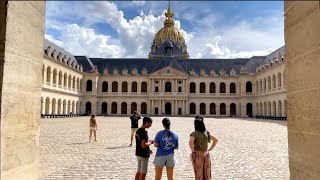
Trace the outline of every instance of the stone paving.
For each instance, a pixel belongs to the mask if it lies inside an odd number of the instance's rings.
[[[130,121],[128,117],[97,117],[98,126],[97,135],[97,142],[88,143],[88,135],[89,117],[74,117],[76,118],[54,119],[41,119],[40,152],[40,179],[73,179],[77,180],[88,179],[121,179],[125,180],[134,179],[136,169],[135,146],[129,147],[130,131]],[[212,179],[289,179],[287,139],[287,122],[282,121],[233,118],[205,118],[205,123],[208,130],[219,139],[218,144],[211,154],[212,162]],[[177,160],[177,165],[174,172],[176,180],[194,179],[191,163],[189,159],[190,151],[188,145],[189,135],[193,130],[193,118],[185,117],[171,117],[172,129],[179,134],[180,147],[175,156]],[[149,130],[149,137],[153,139],[157,131],[162,129],[161,121],[163,117],[153,117],[154,122],[152,126]],[[154,179],[154,167],[152,163],[154,156],[150,157],[147,179]],[[164,170],[162,179],[167,179],[165,170]],[[154,152],[157,150],[152,146]]]

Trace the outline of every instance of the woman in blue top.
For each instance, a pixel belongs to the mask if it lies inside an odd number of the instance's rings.
[[[170,128],[170,121],[168,118],[164,118],[162,121],[163,126],[165,129],[161,131],[158,132],[154,140],[154,146],[158,148],[157,149],[156,155],[153,163],[155,164],[155,180],[159,180],[161,179],[163,167],[166,166],[168,180],[173,180],[173,170],[175,165],[174,152],[175,149],[178,149],[178,138],[177,134],[171,131]]]

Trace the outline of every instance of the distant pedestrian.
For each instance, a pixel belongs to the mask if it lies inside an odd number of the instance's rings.
[[[132,115],[131,117],[130,115],[131,123],[131,132],[130,145],[128,146],[132,146],[133,138],[138,128],[138,122],[141,118],[142,116],[136,111],[134,111]]]
[[[175,161],[174,154],[174,150],[178,148],[179,144],[178,139],[178,137],[176,133],[170,130],[170,126],[171,124],[169,119],[165,117],[162,121],[162,122],[164,129],[164,130],[158,132],[156,136],[154,142],[154,146],[158,148],[157,149],[156,155],[153,163],[155,164],[155,180],[160,180],[162,176],[162,171],[164,166],[166,166],[167,175],[167,179],[169,180],[173,180],[173,171],[176,163]]]
[[[149,146],[152,144],[153,144],[153,140],[149,140],[148,133],[146,130],[146,128],[150,128],[152,124],[152,119],[149,117],[144,117],[143,120],[143,124],[137,131],[135,136],[136,142],[136,153],[135,153],[137,157],[137,171],[135,176],[135,180],[145,180],[146,174],[147,174],[148,164],[149,158],[152,153]]]
[[[94,140],[96,143],[96,136],[97,124],[96,117],[93,113],[90,119],[90,123],[89,128],[90,132],[89,139],[89,144],[91,141],[92,132],[94,135]]]
[[[190,156],[191,156],[191,159],[195,175],[195,180],[211,180],[211,161],[209,152],[215,147],[218,141],[218,140],[207,131],[205,125],[201,116],[196,116],[194,123],[195,131],[191,133],[189,143],[190,148],[192,152]],[[208,142],[209,144],[211,139],[213,141],[211,146],[208,150]]]

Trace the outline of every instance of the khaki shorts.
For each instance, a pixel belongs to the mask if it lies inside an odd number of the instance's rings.
[[[143,174],[147,174],[148,164],[149,158],[139,157],[141,156],[136,156],[137,158],[137,171]]]
[[[97,130],[96,127],[89,127],[89,130],[95,130],[93,131]]]
[[[137,130],[139,128],[131,128],[131,134],[134,134]]]

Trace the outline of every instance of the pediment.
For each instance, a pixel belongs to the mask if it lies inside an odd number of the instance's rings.
[[[155,73],[150,74],[151,77],[178,77],[176,76],[181,77],[185,77],[189,75],[184,72],[183,72],[171,67],[172,66],[167,66],[159,70],[154,72]]]

